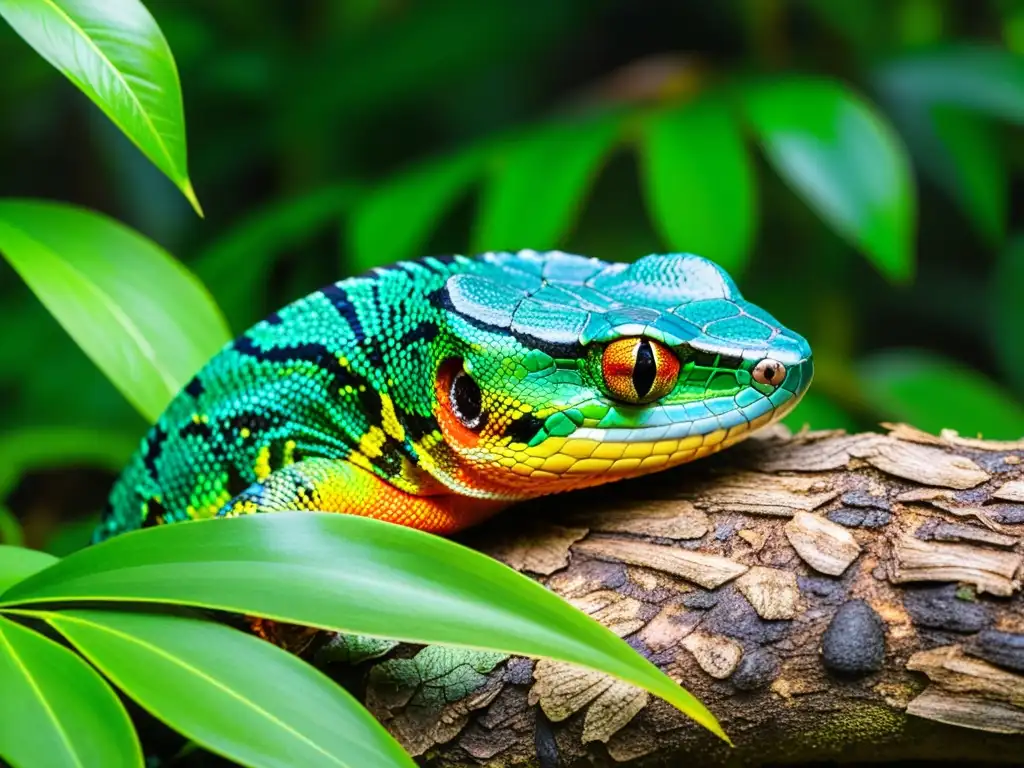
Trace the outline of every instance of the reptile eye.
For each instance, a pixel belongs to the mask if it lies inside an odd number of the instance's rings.
[[[477,430],[483,425],[482,398],[480,388],[464,370],[459,370],[450,381],[449,400],[453,412],[460,422],[467,428],[471,430]]]
[[[779,362],[769,358],[766,358],[757,363],[752,372],[752,376],[755,381],[761,384],[776,387],[781,384],[785,377],[786,373],[785,366]]]
[[[605,347],[602,358],[602,373],[605,385],[612,397],[627,403],[635,404],[651,402],[664,396],[673,388],[678,378],[680,367],[679,359],[664,344],[644,338],[627,338],[612,342]]]

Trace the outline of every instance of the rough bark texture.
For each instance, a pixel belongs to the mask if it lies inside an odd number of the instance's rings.
[[[426,766],[557,766],[752,765],[830,760],[966,760],[1024,764],[1024,444],[930,436],[899,425],[882,434],[808,433],[792,436],[780,429],[706,461],[640,480],[522,506],[465,538],[468,543],[531,575],[606,625],[698,696],[716,714],[736,745],[732,750],[661,701],[607,677],[562,664],[463,651],[343,641],[321,652],[320,662],[377,656],[358,667],[364,700],[405,746]]]

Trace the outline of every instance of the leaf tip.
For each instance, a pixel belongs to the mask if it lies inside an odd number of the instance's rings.
[[[199,217],[205,219],[204,212],[196,194],[194,188],[190,179],[186,178],[179,186],[181,191]]]
[[[914,283],[916,271],[915,265],[912,256],[905,261],[891,266],[883,271],[890,283],[899,287],[908,287]]]
[[[730,748],[734,748],[735,745],[716,718],[710,711],[704,709],[703,712],[697,713],[685,712],[700,725],[725,742]]]

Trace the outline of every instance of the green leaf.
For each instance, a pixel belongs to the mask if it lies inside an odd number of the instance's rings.
[[[143,766],[141,748],[127,713],[114,692],[90,666],[74,653],[42,635],[0,616],[0,737],[0,755],[14,765],[29,768],[40,766],[87,768],[95,766]]]
[[[536,583],[496,561],[456,543],[409,528],[356,516],[306,512],[283,512],[271,514],[188,522],[130,532],[73,554],[0,595],[0,606],[69,600],[140,601],[197,605],[349,633],[553,658],[601,670],[659,695],[714,732],[724,736],[715,719],[700,703],[610,631]]]
[[[983,118],[1001,118],[1020,124],[1024,123],[1024,60],[1004,50],[973,45],[957,45],[910,55],[880,65],[872,73],[873,84],[908,138],[911,149],[926,171],[957,199],[980,233],[994,246],[1003,240],[1007,213],[1008,171],[992,129]]]
[[[795,409],[782,421],[793,430],[799,430],[806,426],[813,430],[843,429],[849,432],[856,432],[858,425],[854,419],[830,399],[813,391],[806,393]]]
[[[981,235],[994,245],[1000,243],[1005,236],[1006,222],[1008,208],[1009,174],[1000,146],[990,126],[975,116],[960,110],[936,107],[931,111],[932,124],[940,146],[923,164],[961,205]]]
[[[1024,408],[1010,395],[982,374],[957,362],[921,350],[894,350],[876,354],[862,362],[859,367],[861,391],[865,401],[885,420],[907,422],[926,431],[936,433],[945,428],[954,429],[966,436],[982,436],[989,439],[1016,439],[1024,437]]]
[[[17,546],[0,545],[0,593],[21,580],[58,562],[58,558],[40,551]]]
[[[887,98],[883,91],[886,110],[905,138],[911,152],[924,171],[960,205],[979,233],[994,246],[1005,238],[1009,173],[993,128],[984,118],[963,109],[932,104],[914,94],[901,94],[897,99]]]
[[[48,536],[42,546],[42,550],[57,557],[63,557],[90,545],[94,531],[101,521],[102,515],[97,512],[83,518],[64,522]]]
[[[483,148],[478,147],[449,158],[431,162],[399,176],[368,194],[364,202],[354,209],[348,233],[348,248],[350,252],[352,271],[358,272],[418,256],[434,225],[482,172],[487,155]]]
[[[747,113],[770,162],[782,176],[836,230],[862,248],[879,271],[893,281],[905,282],[913,275],[913,233],[916,201],[909,163],[902,146],[889,125],[869,105],[837,82],[796,77],[765,82],[749,88],[745,95]]]
[[[350,766],[354,768],[414,768],[415,764],[380,724],[350,694],[312,666],[268,642],[212,621],[183,616],[95,610],[69,610],[46,614],[46,620],[124,692],[146,710],[206,749],[247,766],[275,768],[279,766]]]
[[[0,504],[0,543],[21,547],[24,543],[24,532],[20,522],[9,509]]]
[[[139,0],[0,0],[0,13],[23,39],[89,97],[159,169],[175,183],[201,216],[202,212],[188,175],[184,116],[179,79],[172,53],[156,22]]]
[[[525,14],[523,5],[473,0],[452,0],[410,5],[397,13],[372,0],[387,23],[376,23],[354,34],[351,24],[340,30],[349,41],[332,34],[329,45],[307,46],[302,55],[281,58],[281,90],[275,103],[281,106],[274,110],[282,134],[292,136],[288,126],[332,125],[351,117],[378,113],[395,105],[440,95],[457,99],[464,81],[477,81],[500,65],[528,71],[541,55],[578,24],[581,0],[533,3]],[[461,108],[467,113],[480,112],[480,106],[461,102],[445,109],[446,117]],[[494,90],[494,103],[503,105],[509,98],[499,88]],[[329,73],[330,87],[324,87],[325,73]],[[410,125],[406,129],[416,133],[420,126]],[[331,10],[342,6],[333,2]]]
[[[0,251],[66,330],[148,421],[155,421],[170,400],[191,377],[230,337],[225,321],[208,292],[196,278],[158,246],[108,217],[69,206],[41,201],[4,200],[0,202]]]
[[[909,55],[878,67],[873,74],[874,85],[894,103],[909,99],[922,103],[957,107],[1020,124],[1024,123],[1024,59],[1001,48],[961,44]]]
[[[604,116],[590,121],[554,124],[510,139],[496,149],[491,159],[491,170],[482,192],[473,248],[476,252],[525,249],[546,250],[554,248],[571,228],[584,198],[604,159],[611,150],[620,134],[620,118]]]
[[[804,0],[804,4],[820,17],[824,23],[839,33],[859,52],[872,52],[885,45],[887,40],[889,22],[886,5],[878,3],[861,3],[835,2],[835,0]]]
[[[1024,236],[1018,236],[1000,253],[998,262],[992,277],[991,289],[992,293],[991,334],[997,359],[1015,387],[1017,394],[1024,397],[1024,344],[1021,339],[1021,330],[1024,325]]]
[[[117,472],[123,467],[139,444],[139,435],[125,431],[68,427],[38,427],[7,431],[0,439],[0,499],[9,493],[25,473],[35,469],[72,466],[90,466]]]
[[[339,184],[322,188],[266,206],[231,228],[202,252],[191,265],[205,284],[211,286],[222,308],[235,328],[246,327],[257,319],[252,310],[260,308],[258,298],[268,282],[270,271],[276,260],[290,248],[306,240],[326,226],[336,226],[343,212],[351,206],[362,192],[353,184]]]
[[[640,150],[643,187],[650,214],[665,240],[674,250],[696,253],[714,260],[733,273],[741,272],[749,257],[756,223],[755,183],[750,159],[739,126],[722,99],[706,99],[653,115],[644,125]]]

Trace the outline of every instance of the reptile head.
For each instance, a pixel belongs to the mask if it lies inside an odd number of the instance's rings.
[[[628,266],[560,253],[521,252],[514,254],[487,254],[470,263],[464,272],[449,278],[438,300],[445,314],[445,341],[437,362],[437,416],[447,458],[432,471],[447,486],[465,494],[504,499],[525,498],[664,469],[718,451],[790,412],[808,387],[813,373],[809,343],[741,296],[733,280],[713,262],[690,254],[650,255]]]

